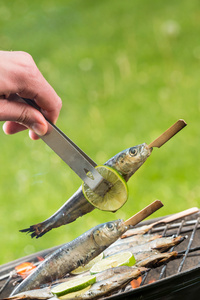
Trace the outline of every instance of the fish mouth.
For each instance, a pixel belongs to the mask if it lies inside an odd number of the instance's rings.
[[[141,144],[141,147],[140,152],[142,157],[146,158],[150,156],[153,149],[154,148],[149,148],[149,147],[146,143],[142,143],[144,144]]]
[[[121,219],[119,219],[116,225],[117,231],[123,230],[121,229],[124,228],[125,225],[123,220]],[[128,230],[128,226],[126,226],[127,228]]]

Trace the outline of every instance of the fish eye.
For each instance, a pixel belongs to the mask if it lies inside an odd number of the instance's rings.
[[[108,222],[107,227],[109,230],[113,230],[114,229],[114,225],[111,223],[109,223]]]
[[[131,149],[130,147],[129,154],[132,156],[136,156],[137,154],[137,149],[133,147]]]

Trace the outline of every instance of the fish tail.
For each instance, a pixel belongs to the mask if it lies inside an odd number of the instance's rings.
[[[38,238],[44,235],[44,234],[52,229],[53,228],[49,226],[48,222],[45,221],[34,225],[32,225],[28,228],[23,229],[18,231],[22,232],[26,232],[26,233],[31,235],[32,238],[36,237],[37,238]]]
[[[145,273],[150,271],[151,269],[152,268],[140,267],[139,266],[140,276],[145,274]]]
[[[166,263],[170,260],[174,259],[178,256],[178,252],[177,251],[173,251],[165,254],[167,255],[163,257],[159,262],[161,264]]]
[[[37,237],[35,238],[39,238],[52,229],[70,223],[74,221],[79,217],[93,210],[94,210],[95,207],[88,202],[84,196],[82,192],[82,187],[80,187],[77,191],[71,198],[67,200],[61,208],[46,220],[40,223],[33,225],[28,228],[20,230],[20,232],[24,232],[30,234],[32,238]]]

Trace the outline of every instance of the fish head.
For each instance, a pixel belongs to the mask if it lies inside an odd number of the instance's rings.
[[[122,151],[116,155],[109,161],[108,160],[108,165],[109,165],[115,168],[124,178],[127,181],[135,172],[146,160],[150,155],[153,149],[154,148],[149,148],[147,144],[143,143],[144,144],[137,145],[133,147],[131,147]]]
[[[112,221],[101,224],[95,231],[93,236],[95,241],[99,246],[108,245],[112,243],[122,235],[128,228],[129,227],[124,224],[123,220],[119,219],[119,220]]]

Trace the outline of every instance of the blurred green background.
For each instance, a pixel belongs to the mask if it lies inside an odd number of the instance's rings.
[[[160,199],[165,206],[151,217],[156,217],[173,213],[195,206],[200,206],[200,188],[199,184],[200,164],[199,144],[200,138],[200,37],[200,8],[198,0],[156,1],[103,0],[99,1],[88,0],[82,1],[50,0],[14,1],[0,0],[0,40],[2,50],[22,50],[30,53],[41,71],[63,100],[63,107],[57,125],[75,142],[98,163],[102,164],[117,153],[124,149],[144,142],[149,143],[180,118],[184,118],[189,125],[161,149],[155,149],[147,161],[129,181],[129,200],[117,213],[107,213],[96,210],[70,224],[51,231],[40,239],[32,239],[27,235],[20,233],[19,230],[44,220],[52,214],[74,193],[82,181],[41,141],[31,141],[26,131],[13,136],[7,136],[0,132],[1,147],[0,156],[0,231],[1,235],[0,262],[2,264],[37,251],[67,242],[81,234],[88,229],[100,223],[118,218],[126,219],[156,199]]]

